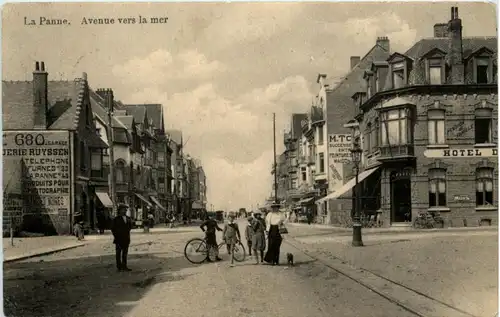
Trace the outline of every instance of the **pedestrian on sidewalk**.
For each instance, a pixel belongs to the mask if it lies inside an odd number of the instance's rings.
[[[245,229],[245,236],[247,241],[247,245],[249,250],[249,256],[252,256],[252,241],[254,233],[252,226],[253,218],[254,217],[247,217],[248,223]]]
[[[268,235],[268,249],[264,259],[264,261],[273,265],[279,265],[280,249],[282,241],[282,237],[280,231],[280,227],[284,222],[284,216],[279,212],[280,205],[277,201],[271,205],[271,211],[267,214],[266,219],[266,223]]]
[[[241,242],[241,237],[239,227],[237,223],[235,221],[235,214],[230,214],[228,223],[224,226],[223,233],[224,240],[226,244],[228,252],[231,256],[231,266],[234,266],[234,252],[235,246],[240,240]]]
[[[112,233],[114,237],[114,241],[116,254],[116,265],[118,271],[130,271],[127,265],[127,261],[128,251],[130,243],[130,234],[132,227],[132,222],[130,218],[126,214],[128,206],[124,204],[120,204],[118,207],[118,215],[114,218],[112,228]]]
[[[74,233],[77,238],[79,241],[84,240],[84,223],[83,221],[79,221],[74,224]]]
[[[262,263],[264,259],[265,241],[265,224],[260,212],[254,214],[255,218],[252,222],[252,228],[253,232],[252,241],[252,248],[253,248],[256,260],[257,265],[259,262],[259,253],[260,255],[260,263]]]

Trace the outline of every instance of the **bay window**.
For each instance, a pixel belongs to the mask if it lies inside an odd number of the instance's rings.
[[[446,207],[446,170],[442,169],[434,168],[436,169],[430,169],[428,174],[429,180],[429,207]]]
[[[486,206],[493,205],[493,168],[480,168],[476,170],[476,206]]]
[[[409,114],[409,108],[400,108],[391,110],[381,113],[382,120],[381,131],[381,145],[384,146],[405,145],[411,143],[411,130]]]
[[[492,127],[493,119],[492,109],[486,108],[478,108],[475,112],[475,144],[487,144],[492,143],[493,138],[492,134],[493,125]]]
[[[428,111],[427,116],[428,114],[428,141],[430,145],[442,144],[446,144],[445,137],[445,111],[440,109],[433,109]]]

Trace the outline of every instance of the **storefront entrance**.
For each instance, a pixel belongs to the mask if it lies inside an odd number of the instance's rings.
[[[391,172],[390,176],[391,194],[391,223],[411,223],[411,175],[409,170],[404,170],[401,172],[395,171]]]

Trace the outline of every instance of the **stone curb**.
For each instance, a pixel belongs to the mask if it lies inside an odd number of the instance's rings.
[[[474,316],[469,313],[453,309],[449,305],[432,298],[426,295],[419,293],[400,284],[392,283],[383,278],[363,269],[354,267],[346,261],[339,259],[329,259],[315,252],[309,252],[305,250],[302,244],[291,237],[286,243],[302,252],[309,257],[317,260],[324,265],[359,284],[367,288],[373,292],[383,297],[391,302],[420,317],[439,317],[446,316],[469,317]]]
[[[31,258],[47,255],[75,248],[84,246],[87,243],[76,243],[74,244],[68,245],[60,247],[53,248],[45,251],[38,252],[25,254],[18,256],[13,256],[6,258],[4,258],[3,263],[7,263],[19,261]]]

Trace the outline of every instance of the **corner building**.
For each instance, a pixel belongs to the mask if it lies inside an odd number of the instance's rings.
[[[427,212],[434,216],[439,215],[443,218],[445,227],[479,226],[498,224],[498,200],[497,119],[498,115],[497,86],[497,37],[462,37],[462,22],[458,16],[458,8],[452,7],[450,21],[446,24],[441,23],[434,26],[434,37],[420,40],[404,53],[394,53],[385,61],[375,61],[365,73],[366,89],[355,94],[353,98],[357,106],[357,119],[363,146],[362,170],[359,177],[363,214],[374,218],[381,226],[410,225],[420,213]]]

